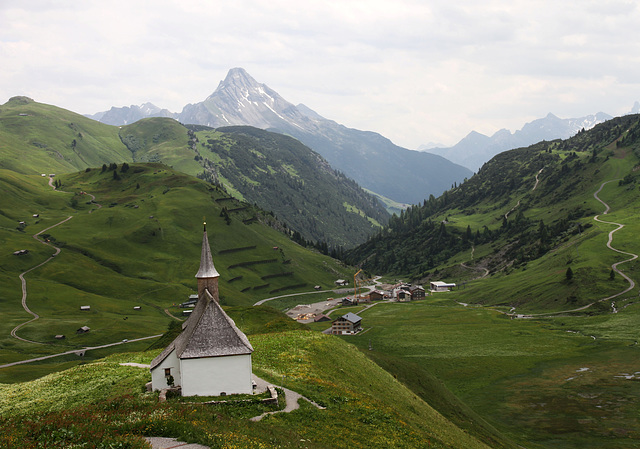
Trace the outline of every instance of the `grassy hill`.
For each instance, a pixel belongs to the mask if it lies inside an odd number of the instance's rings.
[[[19,175],[12,171],[0,170],[0,183],[7,198],[0,213],[0,241],[5,249],[0,256],[0,297],[4,319],[0,327],[0,364],[63,351],[162,333],[173,316],[181,317],[182,309],[176,306],[194,292],[202,239],[202,222],[205,217],[216,268],[221,273],[220,290],[222,303],[226,305],[249,305],[261,299],[290,293],[314,291],[314,285],[329,290],[336,279],[349,277],[353,271],[335,260],[301,247],[277,229],[282,226],[268,214],[253,206],[237,201],[221,190],[160,164],[132,164],[127,171],[93,169],[54,178],[62,182],[61,191],[53,191],[44,177]],[[17,331],[18,336],[41,344],[24,343],[8,335],[14,327],[31,317],[22,309],[19,274],[44,262],[54,253],[54,249],[34,239],[33,235],[41,232],[41,238],[62,249],[61,253],[48,263],[26,274],[29,308],[41,317]],[[77,364],[82,360],[73,354],[65,359],[53,359],[35,366],[20,365],[0,371],[0,380],[34,378],[58,367],[61,360]],[[78,335],[75,330],[85,325],[92,329],[89,333]],[[14,256],[13,251],[28,249],[28,255]],[[146,347],[147,343],[131,343],[133,349]],[[53,339],[56,334],[66,334],[66,340]],[[105,352],[96,351],[97,356],[87,352],[88,357],[101,357]],[[91,311],[80,311],[83,305],[91,305]],[[68,221],[46,230],[71,216]]]
[[[143,393],[145,383],[151,379],[148,370],[118,365],[123,362],[147,363],[160,351],[112,356],[96,363],[86,364],[27,383],[0,386],[0,419],[5,429],[0,439],[5,446],[19,440],[25,447],[62,447],[94,441],[134,448],[143,447],[140,435],[169,436],[218,448],[240,447],[248,448],[293,447],[324,448],[381,447],[418,448],[473,448],[502,447],[501,443],[486,445],[455,426],[386,372],[379,368],[352,346],[335,337],[302,330],[269,331],[263,324],[248,332],[250,340],[255,349],[253,360],[254,372],[267,380],[296,391],[327,408],[321,411],[302,400],[298,411],[272,415],[258,422],[250,422],[249,418],[273,409],[259,404],[204,406],[170,400],[164,404],[157,404],[157,393]],[[271,320],[270,315],[259,319],[260,310],[252,312],[254,322]]]
[[[0,167],[24,174],[67,173],[112,163],[160,162],[186,174],[200,177],[224,187],[235,198],[248,201],[274,213],[300,236],[298,241],[323,242],[326,248],[351,247],[365,240],[367,236],[387,222],[389,215],[380,203],[351,180],[331,168],[323,158],[293,138],[248,127],[232,127],[219,132],[207,127],[193,126],[189,129],[171,118],[150,118],[122,127],[106,125],[57,107],[38,103],[26,97],[14,97],[0,108]]]
[[[635,115],[614,119],[565,141],[542,142],[533,146],[502,153],[483,166],[477,175],[436,199],[432,197],[392,218],[388,227],[351,252],[347,260],[376,273],[390,273],[424,282],[441,278],[458,283],[471,282],[487,273],[492,282],[482,282],[482,291],[468,290],[469,302],[514,307],[526,311],[552,311],[579,307],[620,291],[626,283],[619,275],[610,278],[611,265],[622,257],[606,247],[607,234],[616,227],[594,221],[594,215],[604,213],[604,207],[593,195],[607,181],[600,195],[613,209],[605,218],[609,221],[623,221],[626,227],[616,234],[616,247],[639,254],[640,248],[632,237],[638,230],[633,216],[640,198],[637,167],[640,155],[638,133],[639,117]],[[623,268],[633,271],[636,263],[632,261]],[[574,277],[568,281],[565,275],[570,267]]]
[[[54,106],[38,103],[26,97],[14,97],[0,107],[0,168],[7,169],[26,174],[41,173],[66,173],[111,162],[131,161],[131,153],[120,140],[117,127],[106,126],[80,115]]]

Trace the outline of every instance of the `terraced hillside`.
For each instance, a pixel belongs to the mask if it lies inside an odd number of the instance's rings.
[[[313,292],[316,285],[330,289],[337,278],[348,278],[350,270],[335,260],[304,248],[290,240],[279,223],[270,215],[253,206],[234,199],[220,189],[159,164],[126,164],[113,169],[93,169],[54,178],[63,185],[55,192],[48,184],[48,178],[21,175],[5,170],[0,170],[0,180],[5,196],[0,214],[0,240],[5,251],[0,256],[0,294],[5,318],[0,326],[1,364],[63,351],[162,333],[173,316],[182,317],[182,310],[178,307],[195,289],[194,277],[198,267],[203,218],[206,218],[216,266],[221,275],[221,300],[224,305],[250,305],[261,299],[286,293]],[[25,281],[27,307],[41,317],[16,331],[17,336],[37,344],[21,341],[9,335],[12,329],[32,318],[21,304],[21,276],[22,272]],[[0,373],[3,379],[24,375],[31,378],[51,368],[42,364],[42,370],[19,366]],[[83,325],[92,330],[84,335],[75,333]],[[73,354],[67,360],[77,363],[81,360]],[[64,340],[56,340],[54,335],[66,335]],[[27,250],[27,254],[13,255],[19,250]],[[62,251],[51,260],[58,247]],[[133,346],[146,347],[147,341]],[[90,310],[81,310],[81,306],[90,306]]]

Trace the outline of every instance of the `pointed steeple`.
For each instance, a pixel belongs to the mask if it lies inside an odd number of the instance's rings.
[[[219,277],[219,274],[215,268],[213,262],[209,243],[206,228],[206,221],[204,224],[204,229],[202,246],[200,268],[195,277],[199,279]]]
[[[218,280],[219,274],[215,268],[213,262],[209,243],[206,228],[206,223],[205,221],[204,228],[201,257],[201,261],[199,270],[195,276],[197,278],[199,302],[206,302],[210,299],[219,302]],[[210,293],[207,296],[206,292]]]

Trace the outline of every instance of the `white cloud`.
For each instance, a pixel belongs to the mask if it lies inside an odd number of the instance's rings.
[[[634,1],[576,1],[555,2],[546,0],[432,1],[349,0],[337,1],[246,0],[227,2],[158,0],[102,2],[95,0],[79,2],[30,1],[12,5],[0,2],[0,102],[20,93],[85,114],[146,101],[176,111],[211,94],[230,67],[241,67],[294,103],[302,102],[323,115],[351,127],[380,132],[397,143],[412,148],[428,140],[453,144],[472,129],[491,134],[504,126],[514,131],[528,121],[552,112],[565,118],[603,111],[618,115],[628,111],[635,100],[640,99],[640,45],[635,35],[640,13]]]

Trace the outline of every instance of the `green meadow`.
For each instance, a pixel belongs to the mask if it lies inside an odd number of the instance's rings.
[[[253,361],[254,372],[267,380],[300,393],[324,407],[321,411],[302,399],[296,412],[272,414],[258,422],[250,422],[249,418],[278,409],[255,402],[210,406],[173,400],[158,405],[156,393],[145,393],[144,384],[150,380],[149,370],[118,365],[124,362],[148,363],[160,350],[114,355],[94,363],[85,364],[29,382],[0,386],[0,420],[5,430],[0,435],[0,444],[10,448],[19,441],[23,448],[48,447],[70,447],[92,441],[101,441],[105,447],[143,448],[142,435],[175,437],[188,442],[197,442],[215,448],[305,447],[310,448],[392,447],[405,448],[463,448],[513,447],[504,441],[484,443],[454,425],[391,375],[378,367],[354,347],[335,337],[298,329],[298,325],[290,320],[280,321],[269,308],[247,309],[235,308],[230,313],[239,324],[242,313],[248,317],[246,331],[255,350]],[[262,323],[279,321],[277,332]]]
[[[442,413],[461,427],[470,426],[467,415],[458,419],[459,409],[454,400],[445,400],[446,392],[430,379],[437,378],[458,398],[479,416],[480,434],[491,433],[493,428],[525,447],[556,448],[613,448],[636,447],[640,436],[637,412],[640,406],[640,370],[637,340],[640,321],[640,306],[632,306],[617,314],[592,317],[558,317],[539,319],[511,319],[504,314],[490,308],[472,305],[465,307],[455,302],[459,296],[456,292],[436,294],[423,301],[408,303],[379,304],[361,313],[366,331],[357,336],[342,338],[353,343],[436,407]]]

